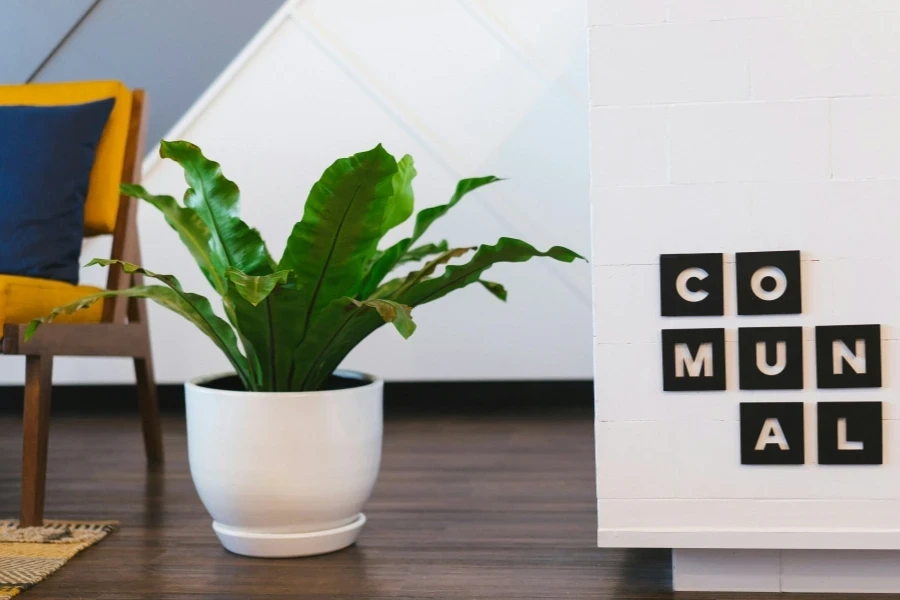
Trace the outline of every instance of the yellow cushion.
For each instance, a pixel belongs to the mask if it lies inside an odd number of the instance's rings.
[[[0,324],[11,323],[26,323],[35,318],[46,316],[56,307],[68,304],[88,295],[103,291],[98,288],[90,286],[74,285],[60,281],[9,275],[0,275]],[[68,315],[62,315],[55,321],[62,323],[100,323],[102,315],[103,300],[87,308]]]
[[[18,105],[49,106],[85,103],[111,97],[115,98],[115,103],[100,141],[91,175],[85,209],[85,231],[88,235],[112,233],[115,227],[119,202],[119,191],[131,118],[132,92],[121,83],[116,81],[92,81],[86,82],[46,83],[15,85],[0,85],[0,105]]]

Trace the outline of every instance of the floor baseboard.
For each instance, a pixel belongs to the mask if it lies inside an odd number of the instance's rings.
[[[511,414],[522,415],[565,414],[590,415],[593,411],[593,383],[589,380],[539,381],[461,381],[385,382],[385,414],[391,416],[432,414],[439,415],[468,414]],[[136,388],[132,385],[56,385],[53,389],[53,412],[70,413],[137,413]],[[158,387],[161,410],[168,413],[184,413],[184,390],[180,384],[162,384]],[[0,386],[0,412],[22,412],[23,386]]]

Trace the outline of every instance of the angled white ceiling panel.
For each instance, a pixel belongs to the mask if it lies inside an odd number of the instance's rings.
[[[542,91],[541,83],[533,78],[524,66],[513,60],[505,48],[456,0],[392,0],[388,2],[367,2],[363,0],[342,0],[337,2],[317,1],[300,3],[294,14],[295,20],[316,35],[353,68],[357,76],[385,96],[399,115],[438,148],[444,158],[456,169],[466,171],[479,166],[486,153],[509,134]]]
[[[502,43],[509,46],[521,59],[526,68],[537,73],[545,82],[561,79],[560,84],[571,98],[573,110],[580,110],[588,100],[586,34],[586,4],[579,0],[562,0],[551,2],[544,0],[457,0],[472,16],[483,24]]]

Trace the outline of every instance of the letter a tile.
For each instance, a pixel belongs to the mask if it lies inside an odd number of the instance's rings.
[[[745,465],[801,465],[805,461],[804,438],[804,408],[802,402],[794,402],[774,403],[740,403],[741,462]]]

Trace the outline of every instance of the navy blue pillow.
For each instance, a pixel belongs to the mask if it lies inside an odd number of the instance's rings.
[[[59,280],[77,284],[84,227],[84,207],[96,149],[115,101],[111,98],[85,104],[56,106],[0,106],[0,273]]]

